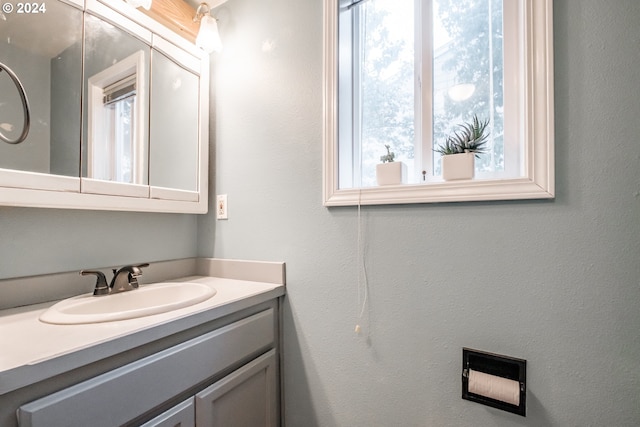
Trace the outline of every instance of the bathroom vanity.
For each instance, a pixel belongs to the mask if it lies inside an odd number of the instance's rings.
[[[229,426],[233,425],[278,426],[280,421],[280,305],[284,290],[284,264],[273,263],[270,268],[277,273],[263,282],[223,272],[224,277],[198,276],[183,277],[173,281],[198,283],[215,288],[216,294],[208,300],[169,312],[125,320],[99,323],[71,325],[46,324],[38,318],[55,303],[51,302],[0,311],[0,425],[44,427],[68,426]],[[221,271],[209,268],[207,273]],[[283,275],[278,279],[278,268]]]

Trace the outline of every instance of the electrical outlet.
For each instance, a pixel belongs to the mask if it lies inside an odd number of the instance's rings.
[[[228,207],[227,196],[226,194],[224,195],[217,195],[216,205],[217,215],[217,219],[228,219]]]

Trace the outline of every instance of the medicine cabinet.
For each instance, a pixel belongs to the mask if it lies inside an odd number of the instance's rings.
[[[191,43],[121,0],[54,0],[30,14],[4,13],[6,20],[0,28],[0,133],[14,142],[27,125],[29,131],[24,141],[10,144],[0,139],[0,205],[58,208],[192,213],[207,213],[208,169],[209,57]],[[28,112],[23,106],[20,91],[26,93]]]

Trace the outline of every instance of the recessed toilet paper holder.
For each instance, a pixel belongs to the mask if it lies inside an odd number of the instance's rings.
[[[526,417],[526,360],[467,348],[463,348],[462,375],[462,398]]]

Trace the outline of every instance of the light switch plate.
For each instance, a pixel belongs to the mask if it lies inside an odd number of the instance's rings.
[[[217,195],[216,203],[217,219],[228,219],[228,208],[227,195],[225,194],[223,195]]]

